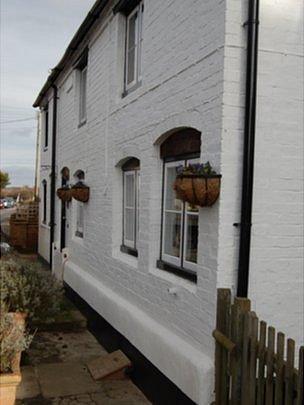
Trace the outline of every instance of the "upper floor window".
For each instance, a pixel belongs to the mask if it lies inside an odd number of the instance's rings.
[[[126,41],[125,64],[125,91],[136,85],[141,81],[142,66],[141,63],[142,57],[143,25],[143,17],[144,5],[142,1],[127,15],[126,28]]]
[[[79,116],[79,123],[80,125],[85,123],[86,122],[87,114],[87,67],[88,51],[86,50],[83,54],[78,61],[76,65],[78,81],[78,94]]]
[[[47,184],[46,180],[43,180],[42,183],[42,201],[43,205],[42,210],[42,223],[45,224],[46,224],[47,220]]]
[[[161,232],[161,254],[158,263],[158,267],[167,270],[172,271],[180,275],[196,281],[197,250],[198,248],[198,207],[184,202],[177,198],[173,187],[177,172],[177,167],[181,165],[185,166],[189,164],[198,163],[200,154],[200,133],[193,129],[184,129],[170,136],[161,146],[161,156],[164,162],[163,179],[162,225]]]
[[[139,224],[139,198],[140,176],[140,164],[139,160],[135,158],[131,158],[122,166],[123,174],[123,234],[121,250],[134,256],[138,256],[137,247]]]
[[[44,110],[44,148],[46,149],[48,148],[49,136],[49,108],[48,104],[47,104]]]

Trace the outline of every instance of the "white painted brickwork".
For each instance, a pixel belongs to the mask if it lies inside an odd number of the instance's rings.
[[[216,287],[235,287],[238,252],[238,231],[232,224],[239,221],[241,183],[246,30],[241,26],[247,15],[247,3],[236,0],[216,1],[175,0],[170,2],[146,0],[144,16],[143,75],[142,86],[123,99],[124,16],[112,14],[110,6],[104,13],[98,26],[87,40],[89,46],[87,123],[78,129],[78,105],[75,72],[69,66],[58,81],[57,189],[61,184],[60,171],[65,166],[69,167],[72,176],[79,168],[85,171],[85,181],[90,187],[90,199],[84,210],[84,240],[74,237],[75,201],[69,205],[67,216],[69,225],[67,239],[69,259],[65,268],[65,280],[133,343],[192,399],[200,404],[211,403],[213,344],[211,333],[215,323]],[[279,13],[271,13],[265,4],[261,11],[261,39],[255,182],[250,294],[260,315],[300,341],[299,329],[300,315],[301,278],[300,205],[301,86],[299,49],[293,49],[295,43],[300,44],[293,15],[296,2],[289,1],[289,19],[282,19],[284,1],[267,0]],[[159,145],[168,131],[185,126],[197,128],[202,134],[201,161],[209,160],[224,175],[220,200],[213,207],[200,209],[199,226],[198,279],[197,285],[156,268],[160,241],[162,163],[159,157]],[[141,171],[139,250],[138,259],[120,252],[122,220],[122,177],[119,163],[130,155],[140,159]],[[60,238],[60,201],[56,198],[56,217],[55,240],[58,245]],[[49,242],[41,229],[39,244],[40,253],[45,257]],[[194,378],[180,380],[180,359],[187,359],[185,373]],[[159,324],[152,347],[147,334]],[[298,166],[295,180],[286,181],[291,175],[290,166]],[[124,316],[129,322],[122,321],[118,308],[122,308],[126,301]],[[177,296],[167,293],[170,286],[178,286]],[[277,169],[283,157],[284,173],[283,179]],[[287,61],[280,69],[274,69],[278,59]],[[175,336],[169,349],[166,333]],[[41,171],[41,180],[50,173]],[[42,162],[50,158],[42,152]],[[138,308],[141,314],[132,312],[132,308]],[[281,24],[286,31],[282,39]],[[201,358],[193,360],[201,352]]]
[[[253,308],[261,318],[296,340],[298,344],[304,344],[303,305],[304,286],[303,281],[303,80],[304,76],[303,61],[303,4],[301,0],[266,0],[261,2],[260,17],[257,112],[256,133],[255,167],[249,295],[253,303]],[[238,258],[239,230],[230,225],[240,220],[240,211],[244,101],[246,52],[245,54],[246,32],[242,26],[247,17],[247,2],[228,0],[227,5],[226,22],[225,72],[223,115],[222,160],[221,171],[223,175],[220,210],[219,253],[219,265],[218,286],[236,287]]]

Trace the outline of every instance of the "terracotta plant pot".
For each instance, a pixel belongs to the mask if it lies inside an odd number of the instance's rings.
[[[21,381],[20,365],[21,357],[21,352],[17,353],[11,363],[11,367],[12,371],[11,373],[0,373],[0,401],[1,405],[15,405],[16,394],[17,388]],[[10,313],[13,317],[15,323],[23,329],[25,328],[25,324],[26,314],[24,313]]]
[[[21,381],[21,376],[20,372],[18,373],[8,373],[0,374],[0,401],[1,405],[13,405],[15,404],[16,394],[17,388]]]
[[[70,187],[62,187],[57,189],[57,196],[64,202],[70,202],[72,198],[72,194],[71,189]]]
[[[202,207],[211,206],[215,203],[218,198],[220,191],[220,187],[221,175],[207,175],[187,174],[177,175],[174,185],[174,189],[178,198],[193,205],[198,205]]]
[[[76,200],[82,202],[87,202],[89,199],[90,190],[88,186],[81,182],[79,182],[74,185],[71,187],[72,197]]]

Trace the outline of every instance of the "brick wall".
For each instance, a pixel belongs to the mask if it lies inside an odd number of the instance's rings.
[[[154,352],[146,348],[144,328],[159,325],[159,337],[164,329],[188,345],[213,357],[213,344],[211,333],[215,322],[216,288],[226,286],[235,289],[238,252],[238,230],[232,224],[239,221],[241,184],[244,99],[246,30],[242,26],[247,16],[247,3],[236,0],[175,1],[169,2],[146,0],[144,19],[143,72],[142,85],[126,97],[121,96],[123,87],[124,16],[112,14],[110,7],[106,9],[97,28],[88,37],[83,45],[89,45],[87,123],[78,128],[78,103],[75,73],[69,65],[60,77],[58,96],[57,188],[61,185],[60,172],[64,166],[70,167],[71,177],[79,168],[85,172],[85,181],[90,187],[91,197],[85,208],[84,240],[74,237],[75,202],[70,203],[67,212],[67,242],[69,257],[66,276],[77,290],[103,315],[134,342],[141,338],[142,352],[198,403],[209,402],[202,388],[206,382],[189,367],[191,378],[180,381],[179,363],[183,357],[178,350],[159,356],[160,347],[167,347],[164,338],[155,337]],[[301,258],[299,243],[300,189],[299,169],[294,180],[290,180],[290,165],[300,165],[300,113],[301,69],[299,53],[290,43],[300,44],[297,19],[300,14],[294,11],[296,0],[285,14],[283,4],[269,0],[261,9],[261,48],[259,54],[259,94],[258,99],[256,161],[250,294],[259,315],[298,339],[299,311],[289,311],[289,306],[298,307],[301,289],[299,285]],[[202,132],[201,160],[210,160],[223,176],[220,200],[213,207],[200,209],[199,224],[198,281],[196,285],[156,268],[160,242],[162,163],[159,156],[159,145],[171,129],[190,126]],[[141,160],[139,255],[137,259],[120,252],[122,204],[121,161],[131,155]],[[121,300],[144,314],[147,327],[133,331],[120,317],[114,302],[109,305],[111,294]],[[60,239],[60,203],[57,198],[55,237],[57,244]],[[285,177],[281,177],[276,168],[284,156]],[[167,293],[170,286],[178,286],[177,296]],[[276,311],[278,301],[286,303],[285,310]],[[41,231],[40,246],[47,240]],[[271,287],[277,293],[275,298],[268,293]],[[188,355],[194,365],[194,352]],[[295,291],[293,298],[287,291]]]
[[[260,19],[257,114],[256,133],[255,167],[249,295],[259,316],[291,337],[295,338],[298,344],[303,343],[303,153],[303,5],[301,1],[269,0],[261,2]],[[218,285],[236,288],[236,276],[238,256],[239,231],[231,225],[240,221],[240,209],[244,104],[245,74],[244,68],[245,58],[246,30],[241,26],[247,17],[247,2],[227,0],[223,119],[222,156],[223,189],[221,194],[219,244],[219,270]]]

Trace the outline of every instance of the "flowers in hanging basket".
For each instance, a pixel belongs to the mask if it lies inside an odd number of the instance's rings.
[[[209,162],[204,163],[190,164],[187,166],[178,166],[176,179],[173,186],[177,197],[178,198],[193,205],[206,206],[212,206],[218,198],[220,190],[220,183],[221,175],[216,173]]]
[[[68,186],[64,186],[62,187],[57,189],[57,195],[62,201],[66,202],[70,202],[72,198],[71,188]]]
[[[88,186],[86,185],[81,181],[80,181],[71,187],[72,197],[78,201],[85,202],[87,202],[89,199],[90,190]]]

